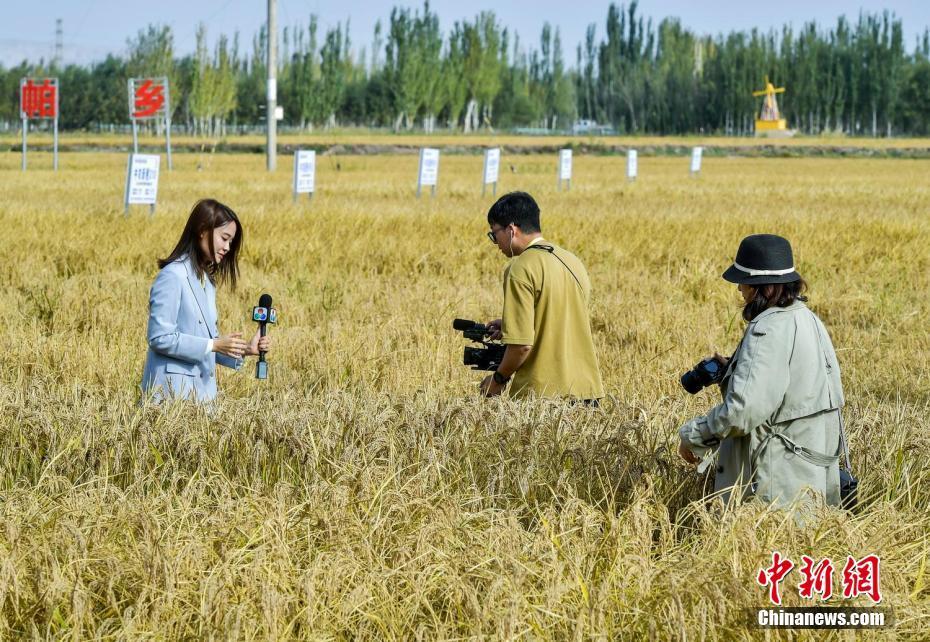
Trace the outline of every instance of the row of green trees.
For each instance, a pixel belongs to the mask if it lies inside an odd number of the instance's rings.
[[[280,35],[279,102],[284,108],[286,124],[304,129],[350,125],[434,131],[437,126],[467,132],[482,128],[534,127],[552,130],[567,129],[579,118],[613,126],[619,133],[751,133],[760,101],[750,94],[763,86],[765,76],[788,89],[781,106],[790,126],[809,133],[835,131],[855,135],[930,134],[930,36],[927,31],[912,48],[905,45],[901,21],[888,13],[860,15],[854,23],[841,17],[831,29],[808,23],[798,32],[787,26],[779,31],[697,35],[672,17],[654,23],[638,14],[635,0],[628,7],[609,5],[603,32],[593,23],[577,48],[573,67],[567,63],[558,28],[545,24],[538,40],[527,47],[489,11],[455,24],[445,34],[428,2],[419,10],[396,7],[385,22],[377,22],[369,52],[353,49],[348,22],[322,32],[314,15],[306,24],[286,27]],[[93,129],[127,122],[126,78],[160,74],[170,77],[174,122],[204,135],[224,135],[228,126],[257,127],[264,121],[267,34],[261,29],[245,52],[237,36],[219,35],[211,49],[206,28],[199,26],[195,53],[177,57],[170,28],[151,26],[129,41],[127,56],[112,56],[89,66],[69,65],[62,70],[27,61],[9,70],[0,66],[0,119],[10,126],[18,117],[18,82],[26,75],[58,75],[61,85],[61,126],[67,129]]]

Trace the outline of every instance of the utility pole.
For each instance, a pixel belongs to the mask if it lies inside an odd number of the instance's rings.
[[[266,114],[267,134],[266,154],[268,171],[274,171],[276,167],[276,32],[276,0],[268,0],[267,43],[267,110]]]

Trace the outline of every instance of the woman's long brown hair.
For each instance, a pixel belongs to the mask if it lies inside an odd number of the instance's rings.
[[[802,294],[807,290],[807,283],[802,279],[790,283],[768,284],[762,284],[754,286],[754,296],[743,308],[742,316],[748,323],[762,312],[772,307],[788,307],[797,300],[807,301],[807,297]]]
[[[168,257],[158,260],[159,269],[186,256],[190,256],[198,277],[202,279],[205,273],[212,282],[228,283],[232,289],[236,288],[239,273],[237,260],[239,250],[242,244],[244,232],[241,223],[234,211],[227,206],[213,199],[202,199],[194,205],[181,236],[178,242]],[[230,222],[236,222],[236,232],[230,244],[230,249],[219,264],[214,264],[213,230]],[[209,233],[210,256],[204,256],[199,243],[200,234],[205,231]]]

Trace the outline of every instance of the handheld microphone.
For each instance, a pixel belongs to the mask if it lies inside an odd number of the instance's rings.
[[[272,298],[268,293],[263,293],[260,298],[257,306],[253,308],[253,320],[259,324],[260,337],[267,336],[267,323],[276,324],[277,316],[276,310],[272,307]],[[256,370],[256,379],[267,379],[268,373],[268,365],[265,359],[265,352],[260,350]]]

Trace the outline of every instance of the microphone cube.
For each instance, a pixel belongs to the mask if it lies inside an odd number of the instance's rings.
[[[262,380],[267,379],[268,375],[268,366],[267,362],[263,361],[258,361],[256,367],[256,378]]]
[[[259,306],[255,306],[253,309],[252,321],[256,322],[262,322],[275,324],[277,320],[277,312],[275,308],[270,308]]]

